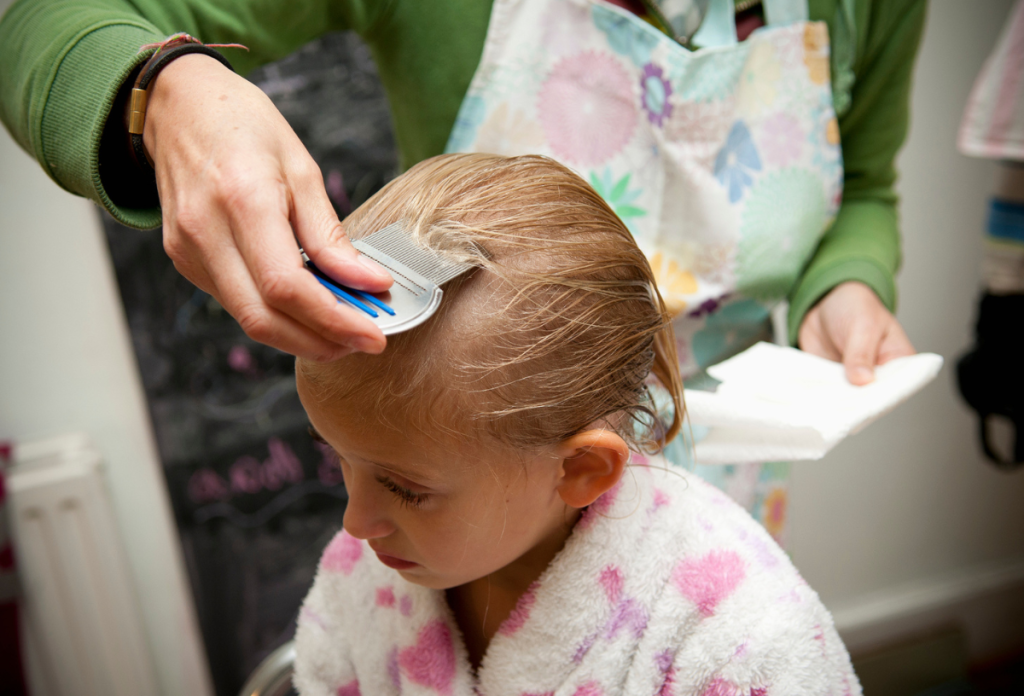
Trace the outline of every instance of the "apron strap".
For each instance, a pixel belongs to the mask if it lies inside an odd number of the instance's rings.
[[[766,24],[770,26],[783,26],[800,22],[807,22],[809,19],[808,0],[763,0]]]
[[[709,6],[699,29],[692,38],[692,43],[701,48],[705,48],[734,45],[738,43],[735,20],[734,0],[710,0]]]
[[[734,45],[738,43],[735,21],[735,0],[710,0],[706,14],[698,30],[692,38],[692,43],[701,48],[707,48]],[[783,26],[799,22],[805,22],[809,20],[808,0],[763,0],[766,24],[770,26]]]

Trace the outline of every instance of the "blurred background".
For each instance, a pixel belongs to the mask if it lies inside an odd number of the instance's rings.
[[[60,191],[5,132],[0,132],[0,437],[18,445],[19,464],[41,467],[58,455],[94,462],[111,515],[94,526],[117,538],[111,552],[124,568],[98,617],[112,615],[139,638],[125,662],[137,694],[233,696],[262,658],[292,635],[295,614],[323,546],[341,525],[345,496],[329,456],[311,443],[295,392],[291,358],[248,340],[216,302],[181,278],[163,253],[159,231],[141,232],[121,227],[88,202]],[[987,205],[995,164],[956,153],[956,131],[972,83],[997,37],[1012,4],[1009,0],[932,2],[915,76],[910,136],[899,160],[904,250],[898,317],[917,349],[944,355],[944,373],[923,392],[819,461],[794,465],[787,549],[799,570],[833,613],[868,694],[1024,694],[1024,471],[1002,473],[985,462],[977,441],[975,420],[956,393],[952,367],[971,342]],[[249,76],[276,102],[321,166],[331,199],[343,217],[398,172],[385,98],[367,51],[353,35],[330,35]],[[51,561],[83,586],[106,583],[68,560]],[[51,667],[34,665],[54,683],[33,685],[33,693],[65,693]],[[61,587],[22,583],[22,592],[61,595]],[[82,432],[88,440],[57,439]]]

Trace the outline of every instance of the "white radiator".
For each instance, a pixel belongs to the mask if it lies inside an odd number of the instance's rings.
[[[101,457],[84,436],[73,436],[18,446],[7,482],[16,560],[22,582],[26,660],[32,696],[154,696],[158,693],[152,659],[145,640],[137,601],[104,480]]]

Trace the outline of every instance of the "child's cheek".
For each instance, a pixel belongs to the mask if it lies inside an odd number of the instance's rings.
[[[444,520],[436,519],[431,521],[423,520],[425,527],[433,527],[434,532],[430,543],[444,571],[453,573],[472,572],[487,564],[494,555],[496,548],[501,545],[501,528],[500,515],[495,516],[480,514],[488,508],[475,509],[475,504],[473,509],[457,511],[449,508]]]

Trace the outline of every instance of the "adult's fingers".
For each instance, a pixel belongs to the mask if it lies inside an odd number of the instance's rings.
[[[879,365],[884,364],[894,359],[916,354],[914,347],[899,322],[893,317],[879,348],[877,360]]]
[[[884,326],[876,321],[868,320],[857,322],[848,333],[846,344],[843,348],[842,361],[844,365],[847,378],[850,383],[858,386],[868,384],[874,380],[874,368],[877,363],[878,352],[884,333]]]
[[[203,264],[202,257],[197,248],[177,227],[173,222],[165,219],[163,227],[163,244],[165,251],[178,272],[200,289],[216,297],[217,291],[216,285]]]
[[[381,292],[388,289],[394,281],[389,273],[372,260],[359,253],[351,244],[328,198],[320,169],[308,156],[304,156],[302,163],[295,166],[288,178],[292,199],[292,218],[295,234],[307,255],[330,277],[345,285],[369,292]]]
[[[842,361],[842,355],[828,335],[823,324],[820,308],[816,307],[809,311],[805,316],[798,333],[798,345],[801,350],[814,355],[838,362]]]
[[[197,259],[203,258],[196,252],[179,256],[192,261],[174,262],[174,267],[198,288],[211,295],[241,324],[243,329],[251,338],[289,353],[315,360],[330,360],[342,357],[353,351],[352,347],[336,345],[314,334],[292,318],[270,307],[261,308],[252,300],[259,297],[245,266],[239,258],[238,263],[220,263],[217,269],[224,291],[219,290],[210,273]]]
[[[156,161],[158,188],[169,235],[164,239],[168,253],[185,275],[218,298],[253,338],[304,357],[328,357],[353,347],[376,353],[384,348],[384,336],[371,320],[342,305],[303,268],[291,222],[291,197],[284,173],[289,158],[297,152],[309,157],[284,118],[261,91],[208,58],[187,56],[164,72],[150,96],[145,140]],[[224,130],[223,123],[233,123],[235,128]]]
[[[303,266],[287,215],[287,195],[280,183],[276,187],[263,185],[244,200],[233,201],[227,207],[230,223],[237,248],[251,276],[260,297],[265,304],[292,318],[329,342],[353,346],[372,354],[384,350],[385,340],[380,329],[369,319],[341,303],[314,278]]]
[[[239,323],[248,336],[255,340],[296,356],[318,361],[326,361],[340,358],[356,350],[363,350],[358,343],[346,344],[329,341],[286,314],[264,302],[242,258],[235,249],[226,248],[208,257],[209,273],[215,284],[214,296]]]

